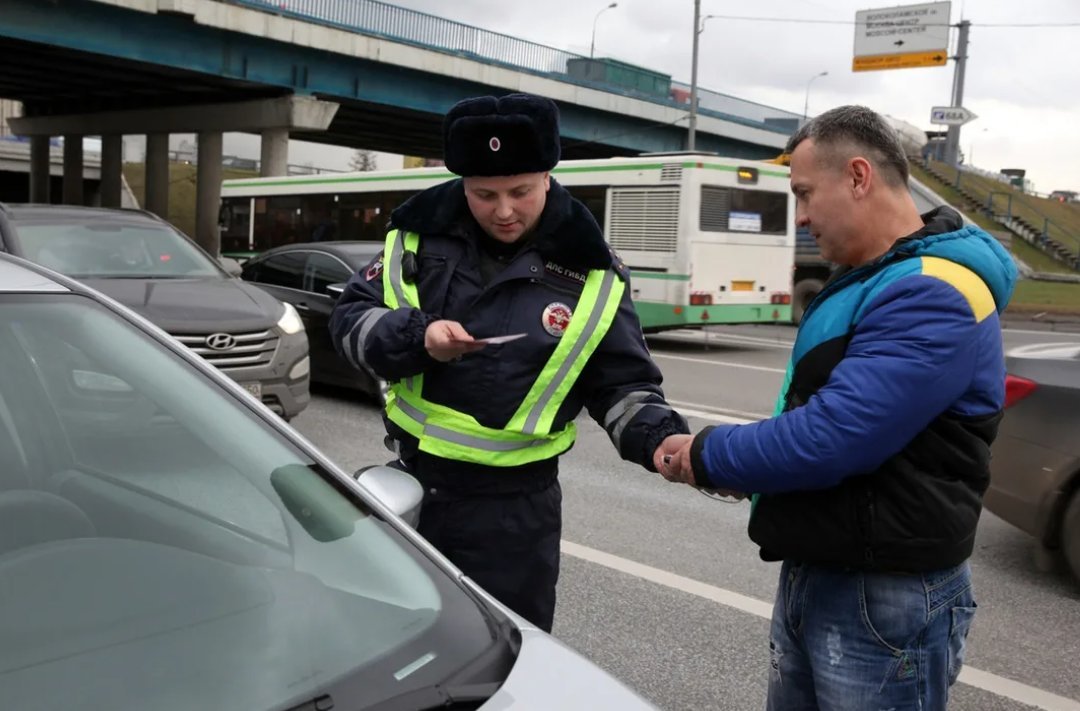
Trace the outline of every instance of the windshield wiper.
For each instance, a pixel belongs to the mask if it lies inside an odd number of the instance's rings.
[[[383,700],[372,705],[360,707],[359,711],[433,711],[437,709],[448,709],[475,708],[477,704],[491,698],[501,686],[501,681],[446,687],[435,685],[409,691]],[[287,709],[284,711],[333,711],[338,708],[330,695],[324,694],[313,699]]]
[[[429,711],[437,709],[474,709],[478,703],[490,699],[502,685],[502,681],[450,686],[432,685],[403,693],[368,706],[361,707],[360,711]]]

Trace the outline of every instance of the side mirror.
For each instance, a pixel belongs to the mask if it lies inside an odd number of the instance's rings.
[[[242,273],[242,268],[239,262],[229,257],[219,257],[219,262],[221,265],[230,276],[239,277]]]
[[[339,298],[343,294],[346,287],[346,283],[334,283],[326,286],[326,290],[329,296],[335,298]]]
[[[387,466],[371,466],[359,470],[353,475],[365,489],[407,523],[414,528],[418,525],[420,510],[424,492],[423,488],[417,480],[407,473]]]

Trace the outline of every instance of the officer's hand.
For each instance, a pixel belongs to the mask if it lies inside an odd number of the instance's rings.
[[[431,323],[427,328],[425,334],[425,348],[434,359],[441,362],[447,362],[466,354],[483,348],[485,344],[473,343],[474,339],[457,321],[439,320]]]

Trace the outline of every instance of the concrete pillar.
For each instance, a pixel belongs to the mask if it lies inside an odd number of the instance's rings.
[[[51,167],[50,144],[50,136],[32,136],[30,140],[30,202],[45,204],[50,203],[50,171]]]
[[[169,135],[165,133],[147,134],[145,176],[145,190],[143,204],[143,208],[164,219],[168,219],[169,185],[169,164],[168,143]]]
[[[260,175],[266,177],[285,176],[287,173],[289,133],[287,129],[281,128],[273,128],[262,131],[261,146],[261,154]]]
[[[196,192],[196,228],[195,241],[214,257],[220,256],[220,232],[218,222],[221,190],[223,147],[223,134],[219,131],[208,131],[198,133]]]
[[[83,183],[84,177],[82,135],[72,134],[66,134],[64,138],[63,151],[63,175],[62,182],[63,192],[62,196],[63,204],[72,205],[82,205],[84,201]]]
[[[101,207],[117,208],[121,207],[122,177],[122,135],[102,135],[101,174]]]

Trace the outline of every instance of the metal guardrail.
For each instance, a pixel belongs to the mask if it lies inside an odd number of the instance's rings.
[[[581,55],[376,0],[225,0],[234,4],[413,45],[483,62],[543,75],[563,81],[670,106],[688,106],[689,86],[680,82],[671,82],[672,91],[666,96],[632,90],[615,84],[572,77],[568,72],[568,62],[588,59]],[[802,115],[698,87],[698,113],[784,134],[791,134],[801,121]]]

